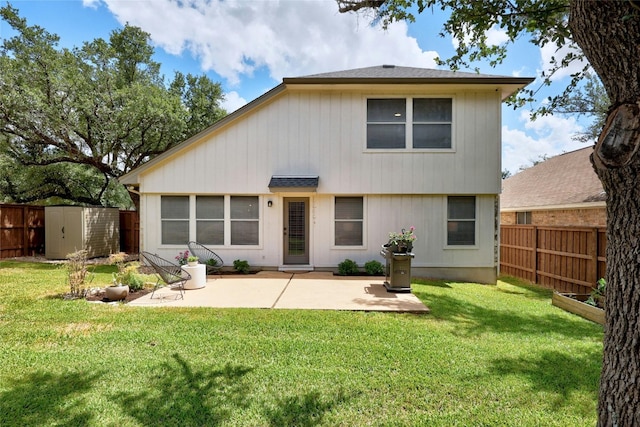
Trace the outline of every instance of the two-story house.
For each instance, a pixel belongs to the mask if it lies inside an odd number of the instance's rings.
[[[121,178],[123,184],[134,187],[141,194],[140,211],[141,248],[172,260],[192,239],[211,247],[228,262],[240,258],[259,268],[288,270],[297,269],[333,270],[348,257],[362,266],[368,260],[385,261],[380,255],[381,245],[388,242],[388,233],[414,226],[419,239],[414,243],[412,275],[493,283],[498,272],[499,195],[501,187],[501,104],[504,99],[531,82],[531,78],[509,77],[387,65],[284,79],[283,83],[196,135]]]

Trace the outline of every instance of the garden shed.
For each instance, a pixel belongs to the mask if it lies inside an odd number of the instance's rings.
[[[71,206],[47,206],[45,210],[45,258],[50,259],[64,259],[69,254],[79,250],[85,249],[89,258],[104,256],[119,252],[120,243],[119,228],[119,210],[115,208]]]

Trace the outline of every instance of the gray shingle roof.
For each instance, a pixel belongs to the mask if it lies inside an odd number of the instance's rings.
[[[594,147],[589,147],[552,157],[542,162],[504,180],[502,184],[501,209],[509,209],[547,207],[596,202],[604,202],[606,198],[603,188],[590,162],[590,156]]]
[[[301,189],[306,188],[317,188],[319,181],[319,176],[296,176],[274,175],[271,179],[268,186],[270,188],[297,188]]]
[[[491,83],[518,83],[527,84],[534,80],[528,77],[517,77],[482,74],[466,72],[420,68],[404,67],[392,65],[383,65],[378,66],[324,73],[282,79],[286,83],[307,83],[331,81],[334,82],[362,82],[362,80],[372,80],[377,82],[392,81],[397,82],[398,80],[402,81],[417,82],[423,81],[436,82],[451,82],[472,81],[480,83],[484,82]]]

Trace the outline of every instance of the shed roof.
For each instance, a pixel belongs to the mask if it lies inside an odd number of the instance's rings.
[[[555,156],[503,180],[501,200],[501,210],[505,211],[524,210],[530,210],[575,205],[595,204],[604,205],[606,198],[602,185],[593,168],[590,161],[590,154],[594,151],[592,146]]]

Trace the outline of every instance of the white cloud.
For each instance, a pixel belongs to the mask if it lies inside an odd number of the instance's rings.
[[[502,140],[503,144],[502,151],[502,170],[509,170],[512,174],[518,172],[521,167],[528,167],[545,156],[550,157],[585,147],[585,144],[572,139],[573,135],[585,131],[573,117],[543,116],[532,122],[529,117],[530,112],[523,110],[518,118],[523,125],[523,129],[513,129],[504,125],[502,129]]]
[[[221,107],[225,109],[227,113],[231,113],[238,109],[247,104],[247,101],[243,98],[235,91],[232,91],[224,94],[224,100],[221,104]]]
[[[487,38],[487,45],[493,45],[498,46],[508,41],[509,37],[506,31],[502,30],[498,27],[494,25],[486,34]]]
[[[100,3],[100,0],[82,0],[82,3],[84,7],[89,7],[94,9],[97,8]]]
[[[187,1],[155,0],[126,1],[118,0],[101,0],[121,23],[129,22],[150,33],[153,42],[168,52],[176,55],[186,51],[198,58],[204,71],[213,70],[233,85],[238,84],[243,77],[251,77],[255,70],[264,67],[269,71],[270,77],[279,82],[284,77],[391,63],[398,65],[435,68],[436,52],[422,50],[416,39],[407,35],[407,26],[404,22],[392,24],[387,31],[382,31],[379,26],[373,27],[354,14],[339,14],[334,0],[287,1],[191,0]]]
[[[579,54],[581,50],[576,46],[571,44],[565,45],[559,49],[551,42],[540,48],[541,60],[541,68],[548,74],[551,67],[553,57],[559,63],[568,53]],[[551,78],[552,81],[557,81],[572,74],[576,73],[584,68],[588,63],[585,59],[578,61],[573,61],[566,67],[557,71]]]
[[[509,41],[509,37],[505,31],[500,29],[497,25],[493,25],[485,34],[487,36],[486,44],[490,46],[499,46]],[[464,39],[464,43],[467,45],[471,44],[471,32],[466,25],[466,33]],[[452,45],[454,49],[458,48],[460,44],[457,38],[453,37],[451,39]]]

